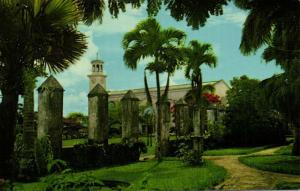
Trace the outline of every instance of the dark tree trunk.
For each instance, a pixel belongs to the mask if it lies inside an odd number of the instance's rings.
[[[2,89],[3,96],[2,101],[0,105],[0,178],[8,179],[12,179],[14,175],[14,151],[15,133],[15,129],[17,117],[18,95],[16,88],[14,88],[15,83],[8,83],[6,87]]]
[[[161,148],[161,133],[162,121],[161,104],[160,87],[160,83],[159,74],[160,73],[156,72],[156,76],[157,92],[157,101],[156,106],[157,104],[157,112],[156,129],[156,157],[159,161],[162,157]]]

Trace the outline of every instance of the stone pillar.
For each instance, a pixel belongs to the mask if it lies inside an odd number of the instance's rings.
[[[193,148],[196,153],[197,151],[197,154],[199,159],[199,161],[201,157],[203,152],[203,136],[202,127],[200,127],[201,114],[201,110],[200,108],[195,106],[194,108],[193,117],[193,123],[194,133],[192,137],[193,141]]]
[[[122,106],[122,137],[123,141],[126,141],[135,142],[138,140],[139,132],[139,100],[131,90],[129,90],[124,96],[121,100]]]
[[[210,123],[214,123],[216,120],[216,113],[215,109],[211,109],[207,110],[207,121]]]
[[[102,144],[108,144],[108,94],[104,88],[99,84],[97,84],[90,92],[88,95],[88,110],[89,118],[88,133],[88,137],[89,141],[90,141]]]
[[[162,156],[166,156],[168,153],[169,134],[171,121],[170,103],[169,101],[162,101],[161,105],[162,109],[162,121],[161,138],[161,146],[162,144],[161,150]]]
[[[38,89],[39,96],[38,97],[38,137],[39,139],[45,136],[49,136],[53,152],[54,158],[58,158],[61,156],[62,142],[63,117],[63,95],[64,89],[56,79],[52,75],[46,79],[46,80]]]
[[[181,99],[177,101],[175,105],[175,120],[176,134],[178,137],[183,136],[188,136],[190,132],[189,129],[190,120],[189,113],[189,109],[187,105],[183,99]]]

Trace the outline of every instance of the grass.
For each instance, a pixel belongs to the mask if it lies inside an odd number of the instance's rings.
[[[207,156],[215,156],[232,155],[242,155],[249,154],[263,150],[270,147],[271,146],[263,146],[259,147],[248,147],[232,148],[218,149],[212,150],[208,150],[204,152],[204,155]]]
[[[241,162],[251,167],[257,168],[257,169],[269,171],[276,172],[291,174],[300,175],[300,157],[295,156],[279,155],[270,155],[266,156],[249,156],[241,157],[239,158],[240,162]]]
[[[87,174],[91,175],[103,180],[116,180],[130,183],[130,187],[126,189],[132,191],[145,189],[146,190],[197,190],[212,189],[217,184],[225,179],[226,175],[226,170],[223,168],[215,165],[209,161],[205,161],[204,165],[200,167],[190,167],[185,165],[180,161],[174,158],[167,158],[160,162],[153,160],[145,162],[139,162],[123,166],[104,168],[72,174],[76,176],[83,176]],[[40,182],[23,184],[18,183],[14,191],[20,191],[18,190],[26,191],[33,190],[37,191],[45,189],[45,185],[41,180]],[[63,175],[67,177],[71,175]]]
[[[274,154],[281,155],[291,155],[292,153],[292,148],[293,144],[289,144],[291,145],[283,146],[281,148],[274,152]]]
[[[277,183],[274,189],[281,190],[296,190],[300,189],[300,183],[298,182],[299,183],[295,182],[288,182],[282,181],[278,183]]]

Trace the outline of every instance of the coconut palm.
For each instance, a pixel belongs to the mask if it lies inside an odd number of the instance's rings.
[[[194,106],[195,107],[194,118],[196,119],[200,116],[200,124],[194,124],[194,135],[196,140],[194,142],[194,148],[196,152],[199,159],[203,151],[203,135],[204,127],[205,123],[204,122],[206,111],[202,97],[203,90],[202,83],[203,83],[201,66],[206,65],[212,68],[216,67],[217,59],[213,52],[212,46],[209,44],[202,44],[199,42],[194,40],[190,42],[188,47],[184,49],[186,56],[186,63],[187,63],[185,71],[185,77],[191,81],[192,88],[191,93],[195,99]]]
[[[1,15],[0,20],[0,77],[0,87],[3,97],[0,107],[0,170],[1,168],[0,177],[9,178],[13,175],[13,148],[15,137],[14,131],[16,122],[16,115],[18,99],[18,95],[22,93],[24,71],[27,69],[40,67],[44,68],[48,67],[50,71],[57,72],[65,69],[81,56],[86,48],[85,36],[76,30],[75,26],[81,19],[77,4],[70,0],[61,1],[57,0],[48,1],[44,0],[36,1],[12,0],[6,1],[0,1],[0,11]]]
[[[147,57],[151,57],[155,60],[147,64],[146,68],[151,72],[155,73],[156,80],[157,94],[157,100],[156,107],[157,111],[156,130],[156,139],[157,143],[156,148],[156,156],[159,160],[161,157],[161,129],[162,123],[161,102],[160,79],[160,74],[166,71],[166,63],[164,59],[165,54],[172,49],[175,50],[178,45],[182,44],[185,38],[185,33],[179,30],[171,28],[166,29],[162,29],[159,23],[153,18],[149,18],[142,21],[137,25],[135,29],[125,34],[123,38],[122,44],[125,51],[124,56],[124,61],[126,65],[131,69],[136,69],[138,64],[139,60]]]

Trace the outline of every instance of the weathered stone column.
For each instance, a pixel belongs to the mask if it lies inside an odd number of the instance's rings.
[[[129,90],[124,96],[121,100],[122,106],[122,138],[126,143],[126,141],[135,142],[138,140],[139,132],[139,100],[131,90]]]
[[[168,101],[162,101],[161,105],[162,109],[162,118],[163,124],[162,122],[161,137],[161,146],[162,144],[161,150],[162,156],[167,156],[168,152],[169,142],[169,137],[170,125],[171,119],[170,106],[170,102]]]
[[[108,144],[108,94],[104,88],[99,84],[97,84],[90,92],[88,95],[88,106],[89,118],[88,133],[88,137],[89,141],[90,141],[102,144]]]
[[[201,155],[202,157],[203,147],[203,136],[202,127],[200,127],[201,114],[201,110],[200,108],[195,106],[194,108],[193,117],[193,123],[194,133],[192,137],[193,141],[193,148],[196,153],[197,151],[198,158],[200,159]]]
[[[214,108],[210,108],[212,109],[207,110],[207,121],[211,123],[214,123],[216,120],[216,110]]]
[[[189,129],[190,122],[189,115],[189,109],[187,105],[183,99],[181,99],[177,101],[175,105],[175,120],[176,134],[178,137],[183,136],[188,136],[190,132]]]
[[[62,142],[63,117],[63,95],[64,89],[56,79],[52,75],[46,79],[46,80],[38,89],[39,96],[38,101],[38,137],[39,139],[45,136],[49,136],[53,152],[54,158],[58,158],[61,156]]]

